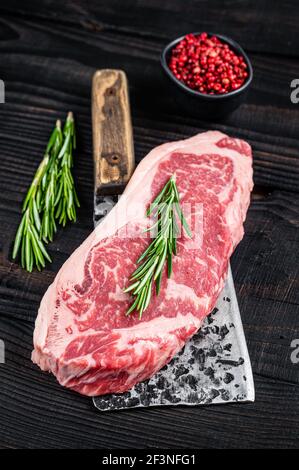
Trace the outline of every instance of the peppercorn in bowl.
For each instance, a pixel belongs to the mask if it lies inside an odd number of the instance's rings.
[[[228,37],[212,33],[201,32],[188,34],[173,41],[165,47],[162,53],[161,62],[164,71],[169,79],[177,104],[181,106],[190,114],[211,119],[223,116],[233,111],[244,101],[253,77],[252,66],[248,57],[240,45]]]

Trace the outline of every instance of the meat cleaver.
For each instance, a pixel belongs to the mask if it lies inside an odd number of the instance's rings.
[[[229,268],[226,284],[213,311],[206,319],[203,326],[178,355],[152,378],[137,385],[129,391],[121,394],[113,394],[95,397],[92,402],[101,412],[121,409],[156,406],[185,405],[201,405],[240,402],[253,402],[255,397],[253,376],[233,281],[231,269]],[[92,96],[93,151],[95,172],[94,225],[98,225],[115,204],[132,174],[134,167],[134,151],[127,78],[124,72],[120,70],[105,69],[96,72],[93,79]]]

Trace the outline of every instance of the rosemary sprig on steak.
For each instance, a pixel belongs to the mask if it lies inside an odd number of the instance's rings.
[[[57,121],[55,127],[50,136],[44,157],[38,168],[24,201],[22,210],[23,214],[15,239],[12,257],[15,259],[20,251],[21,266],[30,272],[35,267],[39,270],[45,267],[46,261],[52,262],[44,244],[52,241],[57,228],[57,222],[64,226],[67,220],[76,221],[76,207],[79,203],[75,189],[71,169],[73,162],[73,148],[75,148],[75,131],[73,114],[69,112],[63,131],[61,127],[61,120]]]
[[[190,229],[181,209],[180,204],[179,195],[174,175],[169,180],[151,205],[146,214],[148,217],[152,215],[156,220],[154,224],[145,231],[151,231],[155,230],[157,234],[148,247],[136,262],[141,265],[135,270],[130,279],[130,285],[123,291],[132,293],[134,300],[127,312],[126,315],[131,314],[135,310],[139,312],[139,317],[141,320],[143,312],[149,307],[151,299],[153,284],[156,288],[156,294],[158,295],[160,291],[163,269],[166,262],[168,278],[172,273],[172,259],[173,255],[177,255],[177,238],[180,232],[177,221],[177,217],[188,236],[192,237]]]

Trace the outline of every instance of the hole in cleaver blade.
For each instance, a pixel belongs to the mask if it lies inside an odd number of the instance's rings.
[[[255,392],[251,366],[234,286],[231,268],[229,267],[227,282],[212,313],[206,318],[202,327],[187,343],[182,351],[167,365],[150,379],[137,385],[129,391],[121,394],[115,394],[105,395],[93,398],[94,406],[101,411],[108,411],[133,408],[156,406],[191,405],[200,405],[219,404],[235,402],[253,402],[255,398]],[[99,216],[102,212],[103,206],[99,209],[95,204],[95,226],[100,222]],[[110,200],[105,201],[101,200],[100,205],[104,202],[113,207]]]

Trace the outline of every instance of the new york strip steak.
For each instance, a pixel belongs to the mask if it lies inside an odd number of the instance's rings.
[[[213,308],[224,284],[231,254],[243,235],[243,224],[249,203],[252,186],[252,165],[251,148],[246,142],[228,137],[220,132],[210,131],[185,140],[161,145],[150,152],[138,166],[119,202],[102,222],[64,264],[42,300],[36,322],[32,359],[43,371],[51,371],[61,384],[85,395],[94,396],[115,392],[123,392],[156,373],[183,347],[185,343],[201,326],[204,319]],[[136,261],[151,241],[145,237],[144,229],[150,222],[145,215],[146,209],[174,173],[182,204],[193,235],[192,241],[183,233],[178,240],[178,255],[173,258],[173,274],[169,280],[164,272],[160,295],[153,293],[150,305],[140,321],[136,312],[126,317],[126,312],[132,302],[130,295],[123,292],[130,276],[136,268]]]

